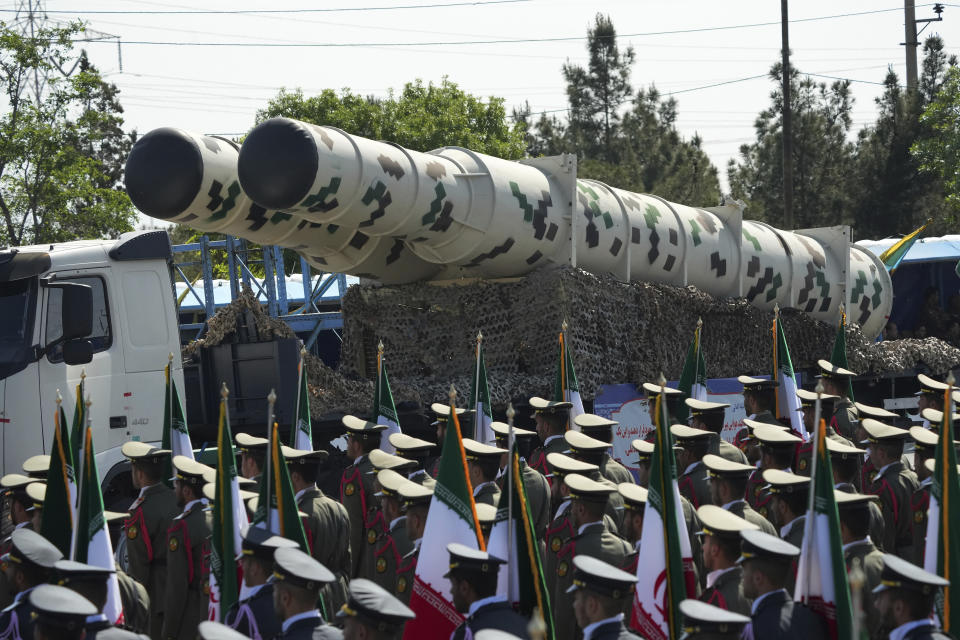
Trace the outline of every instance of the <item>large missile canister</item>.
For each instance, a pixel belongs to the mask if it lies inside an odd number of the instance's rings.
[[[576,177],[576,159],[572,155],[513,162],[452,146],[425,153],[355,136],[335,128],[276,118],[254,127],[239,150],[229,141],[165,128],[150,133],[137,142],[127,163],[126,183],[133,202],[143,213],[206,231],[229,233],[263,244],[276,244],[295,249],[319,269],[363,276],[389,284],[434,279],[514,277],[553,263],[570,264],[594,273],[609,273],[624,281],[637,280],[694,286],[717,297],[744,297],[759,308],[797,308],[825,322],[836,322],[841,303],[869,337],[880,334],[892,305],[893,286],[884,267],[874,255],[851,244],[847,226],[784,232],[761,222],[743,220],[740,206],[694,208]]]

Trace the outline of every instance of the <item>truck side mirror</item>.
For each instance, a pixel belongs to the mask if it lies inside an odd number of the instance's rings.
[[[93,351],[92,345],[89,340],[75,339],[64,343],[62,348],[63,360],[66,365],[80,365],[89,363],[92,359]]]
[[[93,319],[92,302],[92,291],[91,286],[77,283],[59,282],[61,283],[51,283],[49,287],[60,289],[62,293],[61,316],[62,335],[61,340],[68,343],[78,338],[89,336],[92,332]]]

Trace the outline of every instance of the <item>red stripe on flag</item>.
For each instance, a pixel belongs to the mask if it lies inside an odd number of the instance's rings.
[[[416,576],[409,606],[416,615],[415,619],[408,622],[404,630],[403,639],[412,640],[424,638],[448,638],[464,619],[442,595]]]

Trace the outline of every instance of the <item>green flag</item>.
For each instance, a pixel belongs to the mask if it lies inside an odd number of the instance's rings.
[[[830,360],[831,364],[841,367],[849,370],[847,358],[845,334],[846,316],[841,304],[841,315]],[[848,380],[848,396],[851,401],[855,401],[852,387],[852,380]]]
[[[483,348],[479,338],[478,339],[476,350],[475,373],[471,391],[469,407],[475,409],[473,439],[486,444],[494,444],[495,436],[491,426],[493,419],[489,388],[483,353]]]
[[[575,428],[574,418],[585,413],[574,366],[573,359],[567,346],[566,324],[559,334],[558,341],[559,347],[558,360],[555,375],[555,382],[553,396],[554,401],[570,402],[572,406],[569,412],[567,429]]]
[[[256,513],[253,520],[254,524],[297,543],[303,551],[309,554],[310,550],[299,514],[289,473],[282,451],[278,435],[278,425],[274,423],[271,435],[264,479],[262,480]]]
[[[290,435],[290,446],[295,449],[302,450],[313,450],[312,437],[312,429],[307,379],[305,367],[305,351],[302,351],[298,369],[298,376],[299,380],[296,413]]]
[[[960,516],[960,480],[957,473],[957,460],[954,438],[954,428],[952,416],[954,409],[951,394],[953,381],[952,377],[947,381],[952,385],[945,391],[944,406],[944,416],[935,453],[934,471],[932,475],[924,557],[924,568],[950,581],[951,585],[943,588],[936,602],[936,609],[944,631],[954,637],[960,629],[960,536],[952,525]]]
[[[389,441],[389,436],[394,433],[400,433],[401,430],[383,357],[383,347],[381,342],[379,347],[377,361],[378,371],[374,394],[373,414],[377,424],[386,425],[387,429],[381,433],[381,443],[379,448],[389,453],[393,454],[397,451]]]
[[[811,489],[794,595],[795,600],[804,603],[812,610],[823,618],[831,637],[835,640],[845,640],[853,637],[853,609],[841,539],[839,518],[836,504],[831,459],[826,444],[826,431],[825,422],[822,418],[814,435],[815,457],[811,472]]]
[[[80,382],[76,388],[75,404],[70,439],[71,444],[73,451],[73,460],[79,465],[83,459],[82,453],[85,423],[86,425],[85,391],[85,373],[82,373]]]
[[[74,527],[76,498],[77,494],[73,453],[70,437],[70,430],[58,396],[56,423],[57,425],[51,450],[44,504],[44,510],[48,517],[43,518],[40,533],[58,548],[65,557],[70,557],[72,534]]]
[[[164,481],[172,487],[171,479],[174,475],[172,465],[172,459],[180,454],[194,460],[193,451],[183,407],[175,382],[172,376],[172,355],[165,369],[165,396],[161,448],[173,451],[165,460]]]
[[[540,545],[533,528],[533,520],[523,479],[517,447],[515,443],[510,465],[512,498],[508,499],[505,476],[504,493],[501,498],[495,524],[491,532],[488,550],[491,555],[507,560],[507,565],[500,570],[497,593],[508,595],[508,600],[524,616],[532,616],[536,610],[545,625],[545,640],[552,640],[555,636],[552,611],[540,554]],[[508,504],[512,505],[512,515],[508,518]]]
[[[693,339],[688,350],[677,388],[684,393],[686,398],[701,400],[707,400],[706,370],[704,357],[701,348],[701,339],[702,321],[698,319]],[[689,408],[685,403],[681,403],[676,410],[676,419],[685,424],[689,415]]]
[[[225,614],[238,600],[239,589],[236,563],[234,559],[241,548],[243,531],[248,524],[245,506],[240,497],[232,435],[229,419],[226,398],[222,397],[220,405],[218,430],[217,471],[215,482],[215,498],[212,509],[213,523],[211,541],[210,576],[210,618],[222,621]]]

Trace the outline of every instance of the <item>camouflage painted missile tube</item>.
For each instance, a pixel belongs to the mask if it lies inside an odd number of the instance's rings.
[[[175,206],[158,206],[148,198],[133,198],[143,212],[206,230],[226,231],[259,242],[273,242],[293,248],[319,268],[365,276],[389,283],[434,279],[518,276],[550,263],[571,264],[595,273],[610,273],[623,280],[642,280],[682,286],[691,284],[714,296],[742,296],[760,308],[797,308],[829,323],[836,320],[841,302],[868,336],[880,334],[892,305],[892,284],[878,258],[851,243],[846,226],[784,232],[761,222],[743,220],[739,207],[694,208],[669,202],[653,195],[632,193],[591,180],[576,179],[575,157],[569,156],[513,162],[452,146],[425,153],[351,135],[338,129],[278,118],[261,123],[248,135],[237,157],[233,148],[229,162],[208,148],[205,137],[190,137],[201,156],[202,184],[184,189],[176,180],[165,180],[185,193]],[[213,222],[210,208],[213,175],[219,184],[239,184],[235,207]],[[250,221],[254,201],[265,213],[255,229]],[[147,165],[148,154],[131,154],[131,164]],[[145,186],[128,175],[128,188],[132,194]],[[156,152],[154,165],[165,166],[165,156]]]

